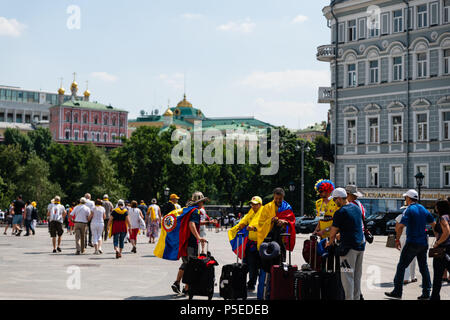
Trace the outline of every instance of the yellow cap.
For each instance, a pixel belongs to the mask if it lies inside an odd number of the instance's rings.
[[[255,204],[261,204],[263,203],[261,197],[257,196],[253,196],[250,202],[250,203]]]
[[[36,208],[36,203],[34,200],[31,204],[32,206]]]
[[[170,197],[170,199],[181,199],[175,194],[171,194]]]

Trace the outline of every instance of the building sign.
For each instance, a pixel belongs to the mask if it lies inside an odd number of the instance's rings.
[[[364,195],[363,198],[372,199],[404,199],[403,195],[408,190],[394,190],[382,189],[376,190],[370,189],[366,189],[360,188],[360,192]],[[425,190],[421,191],[421,200],[430,200],[447,199],[450,195],[450,190],[444,190],[440,189],[438,190]]]

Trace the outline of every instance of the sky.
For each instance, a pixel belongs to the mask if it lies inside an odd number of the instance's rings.
[[[316,122],[325,121],[329,104],[317,104],[318,86],[330,86],[329,63],[316,61],[316,47],[330,42],[330,32],[321,10],[330,0],[221,0],[137,0],[117,1],[95,0],[1,0],[0,7],[0,84],[20,87],[26,89],[56,92],[63,77],[63,86],[68,93],[75,71],[80,95],[86,88],[86,80],[92,93],[91,100],[129,110],[129,119],[136,119],[142,109],[149,113],[156,108],[163,113],[168,105],[174,107],[182,99],[185,91],[188,100],[208,117],[236,117],[253,116],[260,120],[293,129],[303,128]]]

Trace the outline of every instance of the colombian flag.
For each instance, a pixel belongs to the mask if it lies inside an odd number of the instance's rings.
[[[188,207],[174,210],[165,216],[163,216],[161,234],[154,251],[155,256],[163,259],[176,261],[183,256],[187,256],[187,248],[188,240],[191,234],[189,227],[189,221],[192,214],[196,211],[198,211],[198,206]]]
[[[280,219],[288,221],[288,224],[286,232],[290,234],[290,243],[286,243],[288,239],[285,239],[286,249],[290,251],[294,250],[296,237],[295,224],[295,216],[292,210],[292,207],[285,201],[283,201],[281,206],[278,209],[276,216]]]
[[[249,240],[249,232],[246,227],[241,230],[237,229],[239,225],[236,225],[228,231],[228,236],[233,252],[238,255],[239,258],[243,259],[245,256],[245,251],[247,244]],[[242,249],[243,247],[243,251],[242,253]]]

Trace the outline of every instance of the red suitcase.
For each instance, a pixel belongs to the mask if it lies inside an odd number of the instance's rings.
[[[294,286],[295,278],[294,276],[298,269],[297,265],[291,266],[291,251],[289,251],[289,264],[284,263],[281,265],[276,265],[272,266],[271,270],[270,285],[270,300],[295,300],[295,293]],[[281,236],[290,236],[290,233],[285,233]]]

